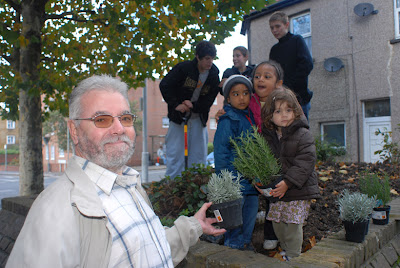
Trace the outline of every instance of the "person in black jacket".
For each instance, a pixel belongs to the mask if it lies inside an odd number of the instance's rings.
[[[221,82],[219,86],[221,95],[223,95],[222,87],[223,87],[225,81],[231,76],[237,74],[243,75],[249,79],[252,79],[252,72],[254,68],[254,66],[246,66],[246,62],[248,61],[249,55],[248,49],[242,46],[238,46],[233,49],[233,64],[232,68],[228,68],[224,71]]]
[[[269,20],[270,27],[272,34],[280,41],[271,48],[269,58],[279,63],[283,69],[285,74],[283,84],[293,90],[296,95],[305,115],[308,120],[308,114],[311,107],[310,101],[314,93],[308,89],[308,76],[313,68],[312,58],[309,50],[302,36],[293,34],[289,32],[289,20],[287,15],[284,12],[278,11],[273,13]]]
[[[186,61],[179,63],[164,77],[160,83],[160,88],[162,95],[168,106],[169,127],[165,142],[166,146],[167,167],[165,175],[173,178],[179,175],[185,169],[184,138],[184,118],[188,118],[188,166],[199,163],[206,164],[208,134],[206,125],[210,108],[214,101],[219,91],[218,86],[220,82],[218,69],[213,63],[216,53],[216,49],[214,44],[208,41],[201,41],[196,47],[196,57],[191,61]]]

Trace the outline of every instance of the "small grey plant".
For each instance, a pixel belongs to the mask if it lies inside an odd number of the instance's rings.
[[[358,222],[362,222],[368,219],[373,211],[376,204],[376,196],[368,197],[368,195],[358,192],[350,193],[346,188],[340,195],[337,202],[339,206],[340,218],[344,221],[348,221],[354,223]]]
[[[258,132],[256,127],[253,127],[253,132],[248,132],[235,139],[231,139],[231,143],[233,144],[235,153],[233,164],[236,169],[246,178],[255,182],[259,180],[263,185],[267,185],[273,181],[273,176],[279,175],[281,167],[270,148],[267,141]]]
[[[230,171],[226,170],[222,170],[220,174],[213,173],[207,185],[207,196],[209,201],[215,204],[231,201],[242,198],[242,191],[241,193],[242,185],[240,184],[241,176],[239,173],[237,177]]]

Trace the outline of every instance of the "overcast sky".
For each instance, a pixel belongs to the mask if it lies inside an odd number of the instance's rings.
[[[219,59],[214,61],[214,64],[219,68],[220,72],[220,76],[221,78],[223,73],[227,68],[231,68],[233,65],[233,49],[237,46],[243,46],[247,48],[247,36],[240,35],[240,31],[242,23],[240,22],[236,25],[235,30],[235,32],[233,32],[231,37],[225,39],[225,41],[223,44],[216,46],[217,50],[217,55]]]

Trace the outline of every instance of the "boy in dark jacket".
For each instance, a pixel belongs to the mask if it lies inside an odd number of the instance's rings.
[[[165,175],[173,178],[179,175],[185,169],[184,138],[184,118],[188,119],[188,130],[187,134],[188,138],[188,166],[201,163],[206,165],[208,134],[206,125],[210,108],[214,101],[219,91],[219,70],[213,63],[216,53],[216,49],[213,43],[206,41],[202,41],[196,47],[196,57],[191,61],[186,61],[178,64],[164,77],[160,83],[160,88],[162,95],[168,106],[168,117],[170,121],[165,143],[166,147],[167,167]]]
[[[252,82],[243,75],[232,75],[224,82],[223,89],[225,100],[225,104],[224,109],[226,113],[220,117],[216,133],[214,139],[214,149],[215,167],[217,174],[225,169],[232,172],[236,175],[237,171],[234,167],[232,163],[234,159],[234,148],[230,141],[231,138],[235,139],[243,133],[247,131],[252,131],[252,126],[256,124],[252,113],[248,108],[249,103],[252,90]],[[242,178],[241,183],[243,187],[242,192],[243,196],[242,203],[242,209],[243,225],[235,229],[228,230],[225,235],[224,245],[232,248],[253,250],[251,243],[252,235],[258,210],[258,193],[248,180]]]
[[[271,48],[269,58],[279,63],[284,71],[284,77],[283,84],[285,85],[294,91],[306,117],[308,118],[308,114],[310,107],[310,102],[313,92],[308,89],[308,76],[313,68],[312,58],[309,50],[302,36],[293,34],[289,32],[289,20],[287,15],[280,11],[273,13],[269,20],[270,27],[272,34],[280,41]]]

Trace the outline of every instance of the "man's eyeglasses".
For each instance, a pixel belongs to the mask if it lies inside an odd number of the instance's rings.
[[[117,116],[105,115],[98,115],[91,118],[78,118],[73,120],[89,120],[93,121],[95,126],[99,128],[107,128],[111,126],[116,116],[124,127],[132,127],[137,117],[136,115],[130,114],[124,114],[122,115]]]

